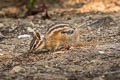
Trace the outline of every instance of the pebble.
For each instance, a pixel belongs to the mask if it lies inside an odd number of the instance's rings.
[[[28,32],[34,32],[34,29],[33,29],[29,27],[27,29]]]
[[[0,31],[0,38],[3,38],[4,36]]]
[[[0,27],[3,27],[4,26],[1,22],[0,25]]]
[[[3,49],[0,49],[0,53],[2,50]]]
[[[102,51],[97,51],[101,54],[104,54],[106,52]]]
[[[28,38],[26,37],[30,38],[31,36],[32,35],[25,34],[24,35],[20,35],[18,36],[19,40],[21,38]]]
[[[17,73],[25,69],[19,66],[15,66],[10,72],[11,73]]]
[[[0,56],[3,56],[2,52],[1,54],[0,52]]]

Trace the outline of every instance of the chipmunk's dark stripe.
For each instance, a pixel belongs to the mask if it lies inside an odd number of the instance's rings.
[[[59,24],[52,27],[52,28],[48,30],[47,34],[49,34],[56,29],[60,29],[61,30],[65,28],[66,26],[66,28],[70,28],[70,25],[68,24]]]
[[[57,24],[53,24],[48,27],[47,31],[48,31],[53,28],[58,26],[62,26],[66,25],[69,26],[69,24],[65,23],[59,24],[61,23],[55,23]]]

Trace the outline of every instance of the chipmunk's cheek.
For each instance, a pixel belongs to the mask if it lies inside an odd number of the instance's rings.
[[[70,49],[71,45],[69,44],[64,44],[64,48],[68,50]]]

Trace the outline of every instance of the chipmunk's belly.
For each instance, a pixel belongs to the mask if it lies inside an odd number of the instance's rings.
[[[46,45],[49,50],[54,50],[58,49],[58,48],[62,43],[63,45],[63,41],[61,33],[55,33],[53,36],[49,37],[47,37],[46,42],[47,44]]]
[[[70,37],[66,35],[61,34],[61,32],[56,32],[53,36],[49,37],[46,37],[46,45],[47,49],[52,50],[56,50],[57,49],[62,45],[63,45],[68,42]]]

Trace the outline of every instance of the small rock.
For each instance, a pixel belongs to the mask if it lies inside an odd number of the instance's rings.
[[[11,73],[17,73],[25,69],[19,66],[15,66],[10,72]]]
[[[4,26],[1,22],[0,25],[0,27],[3,27]]]
[[[25,34],[24,35],[20,35],[18,36],[19,40],[21,38],[28,38],[26,37],[30,38],[31,36],[32,35]]]
[[[0,31],[0,38],[1,38],[5,37]]]
[[[109,48],[115,50],[120,51],[120,50],[119,46],[117,49],[117,47],[115,48]]]
[[[0,52],[0,56],[3,56],[2,52],[1,54]]]
[[[13,51],[8,51],[10,53]]]
[[[48,24],[52,24],[54,23],[50,20],[46,20],[46,23]]]
[[[101,54],[104,54],[106,52],[102,51],[97,51]]]
[[[104,80],[102,76],[98,77],[93,78],[93,80]]]
[[[0,53],[2,50],[3,49],[0,49]]]
[[[28,32],[34,32],[34,29],[33,29],[29,27],[27,29]]]

